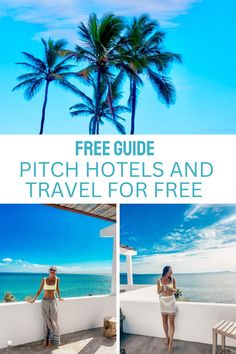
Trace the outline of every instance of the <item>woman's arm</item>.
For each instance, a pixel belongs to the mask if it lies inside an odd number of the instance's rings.
[[[161,287],[160,281],[158,278],[157,285],[157,293],[160,295],[163,291],[164,289],[162,285]]]
[[[175,278],[173,278],[173,293],[174,295],[177,291],[177,287]]]
[[[32,300],[31,300],[28,302],[34,303],[41,293],[43,289],[44,283],[44,279],[42,279],[40,287],[35,296]]]
[[[60,289],[59,284],[60,280],[61,279],[57,278],[57,287],[56,291],[58,296],[58,298],[61,302],[63,300],[60,295]]]

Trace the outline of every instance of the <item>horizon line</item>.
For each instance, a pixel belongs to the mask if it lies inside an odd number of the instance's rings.
[[[236,273],[236,270],[223,270],[221,271],[210,271],[194,272],[175,272],[172,274],[200,274],[217,273]],[[162,274],[161,272],[159,273],[133,273],[133,275],[158,275]],[[120,275],[128,274],[126,272],[120,272]]]
[[[103,272],[99,273],[84,273],[86,272],[82,273],[83,272],[79,273],[75,272],[71,273],[58,272],[57,274],[62,275],[62,274],[67,275],[112,275],[111,271],[110,273]],[[42,272],[34,272],[28,271],[30,272],[16,271],[0,271],[0,274],[9,274],[7,273],[16,274],[48,274],[48,271]]]

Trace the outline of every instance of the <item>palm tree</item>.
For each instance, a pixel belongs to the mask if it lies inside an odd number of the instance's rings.
[[[131,109],[131,129],[130,134],[134,134],[135,130],[135,118],[139,89],[143,84],[142,78],[146,75],[152,84],[160,100],[167,105],[173,104],[175,101],[175,89],[166,73],[169,68],[171,63],[176,62],[181,62],[181,58],[179,54],[166,51],[162,47],[165,34],[159,30],[159,26],[157,22],[150,19],[148,15],[142,15],[138,18],[134,18],[131,24],[127,26],[125,34],[125,40],[123,44],[122,50],[120,50],[120,54],[123,60],[128,64],[131,69],[128,74],[130,81],[130,95],[128,103]]]
[[[105,15],[100,21],[95,14],[91,14],[86,26],[82,21],[78,27],[79,31],[78,32],[81,42],[82,41],[81,45],[77,45],[74,52],[66,52],[70,55],[74,56],[79,63],[86,62],[86,67],[78,72],[78,77],[94,86],[95,100],[93,103],[95,108],[93,121],[95,122],[91,126],[91,131],[94,135],[99,128],[100,120],[100,111],[104,94],[104,85],[108,87],[107,98],[114,121],[115,121],[115,113],[113,107],[111,84],[114,73],[112,72],[114,68],[118,68],[121,66],[120,57],[118,54],[118,49],[122,40],[121,36],[124,28],[123,20],[119,17],[112,15],[113,14]]]
[[[100,125],[104,124],[104,118],[114,124],[117,129],[120,133],[125,134],[125,129],[120,121],[124,121],[120,114],[129,112],[129,109],[119,104],[119,101],[122,95],[120,91],[120,87],[122,80],[121,76],[124,74],[120,72],[115,79],[110,84],[110,89],[108,87],[104,78],[101,81],[99,87],[100,91],[100,95],[99,106],[97,110],[97,92],[98,88],[96,84],[92,81],[93,91],[93,98],[91,98],[84,93],[80,91],[78,94],[82,101],[81,103],[76,104],[70,108],[72,116],[90,116],[89,133],[92,134],[99,134],[100,129]],[[113,112],[111,110],[109,98],[109,89],[111,90],[113,108]]]
[[[39,134],[43,134],[46,108],[48,99],[48,92],[50,83],[54,82],[59,85],[76,93],[77,93],[77,88],[67,80],[72,74],[71,70],[73,66],[68,62],[72,59],[68,56],[64,58],[61,53],[65,49],[66,41],[62,40],[53,41],[51,38],[46,42],[43,38],[42,41],[44,48],[44,59],[42,60],[26,52],[22,52],[27,61],[16,63],[23,66],[30,71],[16,78],[21,82],[13,88],[13,91],[20,89],[24,89],[24,95],[27,100],[31,100],[45,84],[45,90],[40,129]]]

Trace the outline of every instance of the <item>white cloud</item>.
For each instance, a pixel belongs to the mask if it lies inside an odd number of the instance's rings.
[[[236,271],[236,263],[235,259],[236,249],[236,206],[232,205],[227,206],[217,205],[195,205],[188,209],[184,216],[186,224],[192,219],[192,225],[188,228],[181,227],[173,229],[173,231],[166,235],[160,243],[155,245],[145,254],[138,250],[138,254],[134,259],[134,272],[141,273],[159,273],[165,264],[171,264],[176,272],[183,272],[187,273],[223,271]],[[124,264],[122,264],[122,271],[126,270]],[[200,226],[204,224],[208,221],[207,226]],[[204,222],[200,219],[204,217]]]
[[[207,215],[208,213],[212,213],[220,215],[220,210],[222,209],[222,205],[208,204],[195,204],[197,205],[192,205],[184,214],[184,220],[185,222],[190,220],[193,219],[198,219],[203,215]],[[236,209],[235,207],[234,209]]]
[[[219,248],[224,247],[225,244],[230,243],[236,243],[236,214],[231,214],[231,215],[220,219],[216,222],[206,227],[199,230],[198,234],[201,238],[194,243],[198,248],[202,249]]]
[[[234,223],[235,225],[236,221],[236,212],[235,214],[231,214],[231,215],[221,219],[215,224],[215,226],[228,225]],[[235,208],[236,210],[236,207]]]
[[[44,25],[45,30],[36,37],[44,36],[46,37],[54,35],[56,37],[71,38],[74,34],[75,27],[79,21],[85,20],[90,12],[96,12],[100,15],[109,12],[113,12],[120,15],[128,15],[126,16],[138,15],[142,13],[150,13],[153,17],[157,18],[162,25],[168,27],[177,25],[174,19],[178,16],[186,14],[193,5],[200,0],[166,0],[164,1],[150,0],[143,1],[139,0],[137,5],[137,0],[108,0],[97,0],[90,3],[85,0],[34,0],[1,0],[0,9],[0,16],[11,16],[14,20]]]
[[[199,218],[199,214],[201,214],[201,213],[204,209],[210,207],[207,205],[199,204],[191,206],[185,213],[184,216],[184,220],[187,221],[193,219],[197,219]]]
[[[3,258],[2,261],[5,262],[11,262],[14,260],[12,258],[6,257],[7,258]]]
[[[102,273],[107,274],[111,273],[111,260],[97,263],[96,262],[92,262],[77,264],[60,265],[56,265],[59,274],[80,274],[78,273],[87,274],[95,274]],[[12,258],[12,262],[8,262],[0,263],[0,266],[4,266],[4,271],[13,272],[39,273],[47,273],[51,265],[52,264],[46,264],[32,263],[25,260],[18,259],[14,260]]]
[[[229,246],[211,250],[196,250],[183,252],[176,254],[156,254],[147,256],[135,257],[133,259],[133,272],[136,273],[146,274],[161,273],[162,269],[165,265],[171,265],[175,273],[192,273],[205,272],[228,271],[236,271],[236,264],[235,259],[236,249],[236,245],[234,245],[229,247]],[[124,262],[121,265],[121,270],[122,272],[126,271],[126,266]]]

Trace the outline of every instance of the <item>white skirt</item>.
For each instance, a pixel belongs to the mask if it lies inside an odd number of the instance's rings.
[[[160,296],[160,307],[161,313],[166,314],[175,314],[176,312],[176,303],[175,296],[173,295],[169,296]]]

